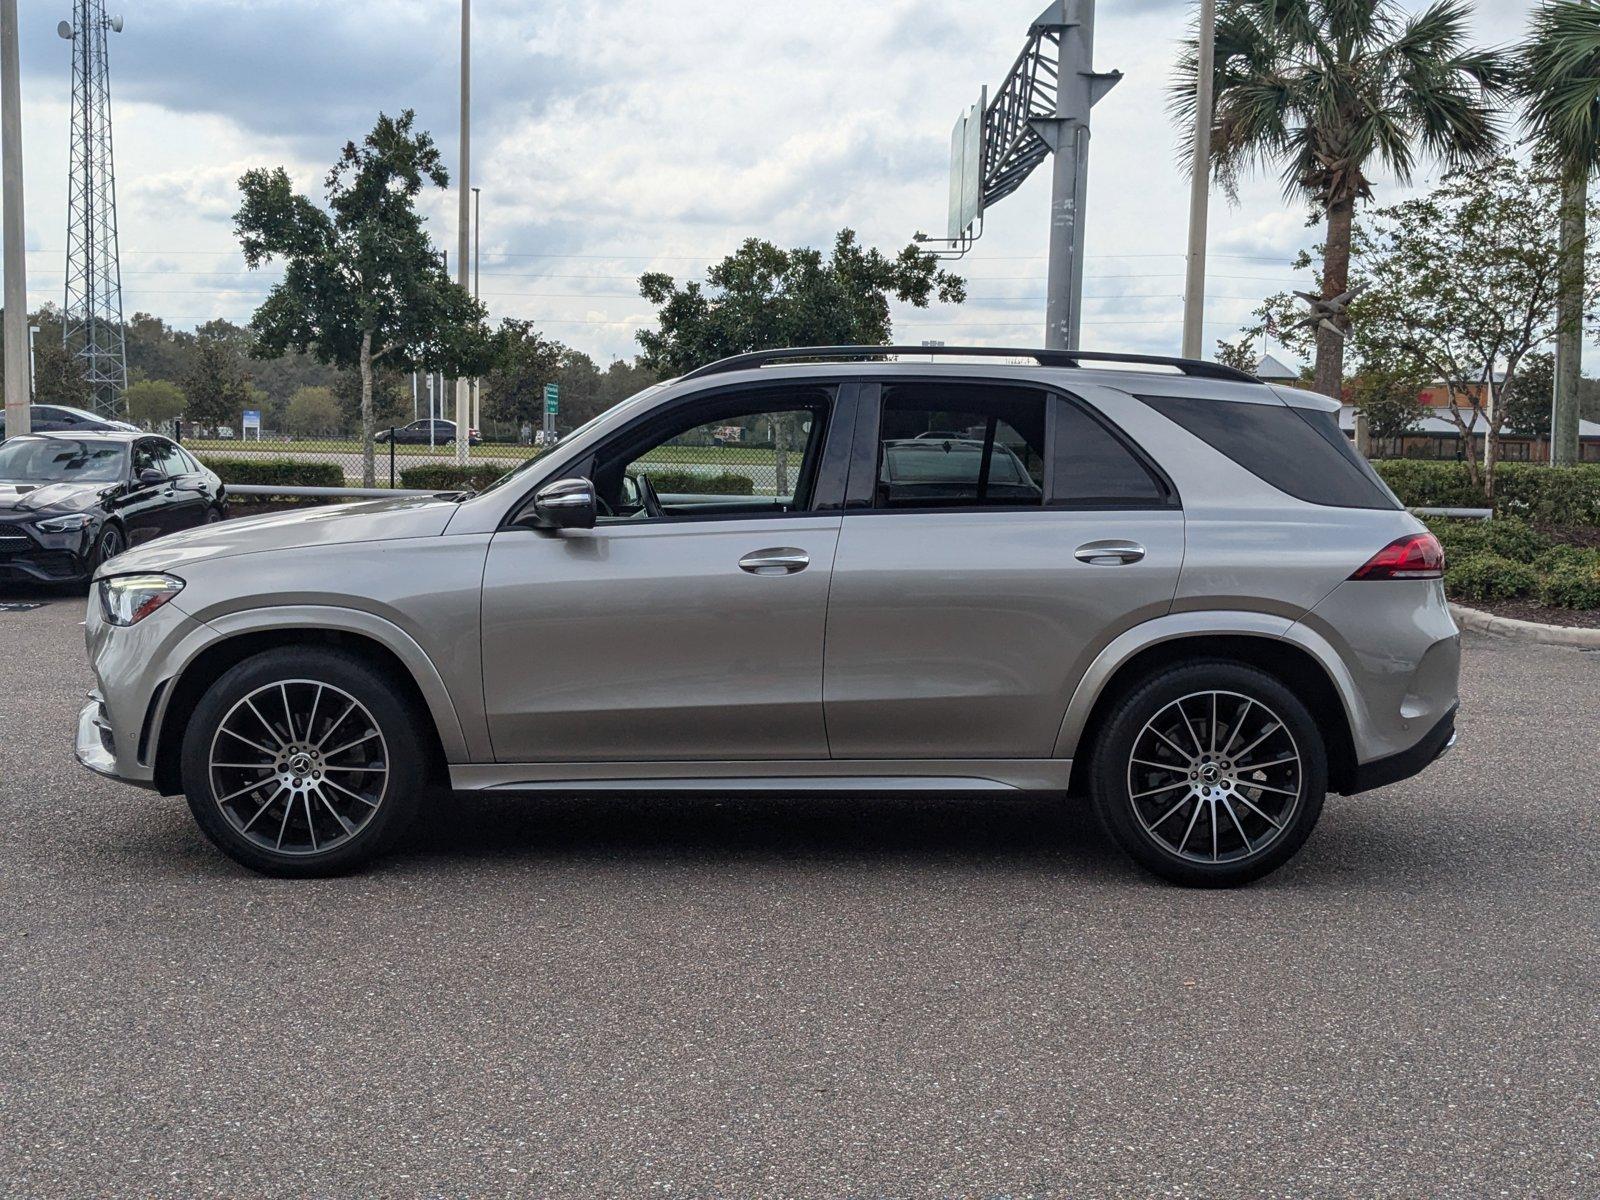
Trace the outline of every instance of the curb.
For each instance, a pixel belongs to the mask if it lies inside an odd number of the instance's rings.
[[[1460,628],[1520,641],[1546,645],[1600,650],[1600,628],[1577,628],[1539,623],[1500,616],[1450,603],[1450,612]]]

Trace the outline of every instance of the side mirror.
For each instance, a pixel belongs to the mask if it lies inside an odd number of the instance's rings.
[[[138,485],[142,487],[158,486],[166,482],[168,477],[159,470],[147,468],[139,472],[137,478]]]
[[[546,485],[535,494],[533,506],[541,526],[548,528],[591,529],[595,526],[598,508],[595,488],[591,480],[579,477],[560,480]]]

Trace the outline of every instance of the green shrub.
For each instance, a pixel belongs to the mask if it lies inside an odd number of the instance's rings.
[[[1474,552],[1459,555],[1452,561],[1447,556],[1445,582],[1447,592],[1453,599],[1490,601],[1511,599],[1532,594],[1539,585],[1540,575],[1532,566],[1487,552]]]
[[[649,470],[644,472],[657,492],[664,494],[731,495],[752,495],[754,491],[753,480],[747,476],[725,471],[717,475],[706,475],[690,472]]]
[[[234,458],[201,456],[201,461],[219,476],[225,484],[244,485],[312,487],[338,487],[345,485],[343,469],[336,463],[313,461],[309,462],[283,458]]]
[[[1600,609],[1600,551],[1564,547],[1565,553],[1551,554],[1535,593],[1543,604],[1574,609]]]
[[[1428,524],[1445,548],[1447,558],[1460,554],[1489,553],[1524,563],[1534,563],[1552,547],[1552,540],[1519,518],[1511,517],[1498,517],[1487,521],[1469,520],[1431,519]]]
[[[1494,508],[1498,516],[1518,516],[1539,525],[1600,525],[1600,465],[1590,464],[1561,468],[1529,463],[1501,463],[1497,468]],[[1415,507],[1487,507],[1487,500],[1472,484],[1466,463],[1404,460],[1381,460],[1372,464],[1405,505]]]
[[[399,478],[401,486],[408,489],[435,491],[481,490],[510,470],[513,464],[501,462],[481,461],[465,465],[432,463],[401,469]]]

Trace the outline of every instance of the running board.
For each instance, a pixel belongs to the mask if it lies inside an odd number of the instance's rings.
[[[1063,792],[1067,787],[1072,761],[1063,759],[976,760],[768,761],[613,763],[461,764],[450,766],[452,788],[462,792],[572,793],[577,792],[668,792],[781,794],[921,792],[952,793]]]

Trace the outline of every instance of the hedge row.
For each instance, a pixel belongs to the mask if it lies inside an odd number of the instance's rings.
[[[1428,522],[1446,549],[1446,591],[1453,599],[1488,601],[1530,598],[1546,605],[1577,609],[1600,609],[1600,549],[1559,544],[1518,518],[1499,518],[1484,522],[1437,520]]]
[[[514,464],[502,462],[482,461],[466,465],[431,463],[403,469],[400,473],[400,486],[409,489],[435,491],[481,490],[510,470]]]
[[[203,456],[201,461],[219,476],[225,484],[242,485],[314,487],[342,487],[345,483],[344,471],[338,464],[326,462],[308,462],[285,458],[234,458]]]
[[[754,491],[754,481],[747,476],[725,471],[717,475],[704,475],[691,472],[677,472],[650,470],[646,474],[656,493],[667,494],[717,495],[752,495]]]
[[[1561,468],[1525,463],[1500,463],[1496,470],[1494,510],[1498,516],[1519,516],[1537,524],[1562,525],[1600,525],[1600,463]],[[1408,507],[1486,507],[1482,491],[1473,486],[1465,463],[1403,460],[1378,460],[1372,465]]]

